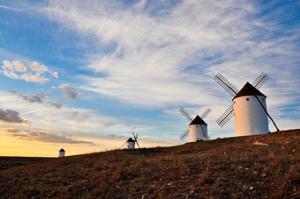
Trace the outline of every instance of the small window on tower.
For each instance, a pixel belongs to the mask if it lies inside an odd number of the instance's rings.
[[[249,98],[246,98],[247,101],[249,101]]]

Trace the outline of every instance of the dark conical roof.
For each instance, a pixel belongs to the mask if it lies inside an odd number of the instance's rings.
[[[65,152],[65,151],[62,147],[59,152]]]
[[[134,142],[136,141],[131,138],[131,137],[126,141],[129,142]]]
[[[195,120],[191,120],[193,121],[188,125],[207,125],[200,117],[198,114],[194,119]]]
[[[233,99],[234,100],[236,98],[244,96],[247,96],[254,95],[267,97],[256,88],[248,82],[242,87],[242,88],[236,95]]]

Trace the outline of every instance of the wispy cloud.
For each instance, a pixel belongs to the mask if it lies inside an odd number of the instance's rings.
[[[23,120],[33,121],[28,125],[34,129],[37,127],[42,127],[45,129],[52,129],[56,131],[62,131],[66,130],[66,125],[69,132],[82,132],[82,134],[88,133],[92,133],[101,135],[114,134],[124,135],[132,127],[124,121],[123,121],[118,118],[110,117],[90,109],[69,107],[70,106],[63,106],[59,109],[55,107],[49,106],[50,102],[38,103],[34,103],[27,101],[20,97],[18,93],[12,92],[5,92],[1,91],[0,95],[3,96],[0,101],[1,103],[0,108],[4,108],[10,110],[16,110],[19,114],[19,118],[21,115]],[[2,126],[11,127],[8,123],[7,125],[2,124]]]
[[[79,76],[84,83],[81,88],[109,97],[114,98],[125,104],[130,103],[136,106],[159,107],[163,112],[176,109],[181,106],[190,107],[197,113],[204,107],[210,107],[213,111],[208,120],[210,132],[213,137],[232,136],[231,122],[224,128],[220,130],[215,121],[226,109],[231,104],[231,97],[213,81],[213,77],[216,73],[221,72],[240,89],[247,80],[251,82],[262,72],[267,72],[271,78],[261,90],[268,96],[268,107],[270,112],[280,125],[284,113],[281,108],[288,105],[296,108],[300,93],[298,87],[300,83],[299,73],[299,25],[283,29],[278,21],[272,20],[276,17],[265,18],[261,16],[261,5],[248,1],[241,1],[237,5],[236,1],[182,1],[169,7],[161,6],[155,7],[155,13],[147,1],[142,1],[129,6],[115,1],[103,1],[99,5],[95,0],[85,4],[79,1],[63,2],[54,0],[49,3],[46,12],[50,18],[57,21],[86,35],[92,35],[96,37],[100,48],[114,46],[104,54],[94,54],[87,60],[89,64],[87,69],[93,72],[93,76]],[[298,118],[294,118],[293,124]],[[178,112],[177,118],[181,117]]]
[[[59,88],[65,96],[66,96],[71,99],[77,99],[79,97],[77,89],[67,84],[64,84],[59,87]]]
[[[273,86],[266,89],[270,97],[275,100],[271,104],[276,104],[278,90],[284,88],[289,94],[299,82],[297,75],[297,58],[299,52],[293,42],[299,38],[296,34],[292,37],[279,36],[273,37],[274,33],[279,30],[272,21],[266,21],[258,17],[260,6],[248,1],[243,1],[238,4],[234,1],[219,2],[215,1],[183,1],[165,12],[150,13],[146,3],[138,3],[128,7],[114,1],[103,1],[100,5],[96,2],[82,3],[80,1],[64,2],[52,0],[47,9],[49,16],[65,25],[76,29],[85,34],[95,35],[102,44],[115,45],[114,49],[105,54],[91,55],[89,69],[100,76],[84,76],[80,78],[87,83],[82,88],[107,96],[138,105],[149,106],[165,106],[184,104],[201,106],[227,103],[222,99],[223,93],[212,79],[213,75],[218,72],[223,72],[232,77],[232,81],[240,86],[247,80],[255,78],[260,72],[264,71],[270,74]],[[283,103],[295,101],[294,96],[287,94]],[[280,84],[282,79],[288,77],[290,86]],[[289,68],[284,71],[283,76],[279,72],[288,64]]]
[[[21,118],[20,113],[16,111],[7,109],[7,110],[0,109],[0,121],[2,121],[12,123],[21,123],[25,122],[25,120]]]
[[[9,92],[15,94],[20,97],[25,101],[31,103],[37,103],[42,104],[42,103],[46,105],[46,106],[53,107],[59,109],[63,106],[63,103],[61,102],[56,101],[52,101],[48,99],[51,95],[51,92],[40,92],[25,94],[18,92],[14,90],[13,90]]]
[[[30,63],[25,63],[19,60],[3,60],[2,69],[0,72],[1,73],[6,76],[12,79],[19,80],[23,80],[27,82],[32,82],[42,84],[46,83],[49,81],[49,77],[44,76],[47,74],[51,74],[49,75],[54,78],[58,78],[58,73],[49,69],[48,67],[35,61],[29,62]]]
[[[58,143],[77,144],[93,144],[93,142],[71,139],[73,138],[69,135],[61,135],[50,133],[45,131],[30,129],[14,129],[8,128],[10,129],[5,129],[4,132],[6,132],[11,136],[19,138],[19,139],[32,140],[44,142],[54,143]]]
[[[0,5],[0,9],[3,9],[12,11],[21,12],[22,10],[18,8],[13,7],[4,5]]]

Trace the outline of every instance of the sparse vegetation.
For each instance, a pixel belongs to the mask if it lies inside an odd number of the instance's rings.
[[[119,150],[47,160],[19,166],[14,165],[0,171],[0,198],[296,198],[300,197],[300,130],[293,130],[261,136],[240,137],[185,144],[180,146],[164,148],[157,148],[134,150]],[[1,158],[0,165],[6,158]]]

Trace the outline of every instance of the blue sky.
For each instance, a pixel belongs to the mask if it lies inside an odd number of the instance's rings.
[[[17,111],[24,120],[31,122],[23,124],[2,121],[0,125],[2,129],[26,129],[25,134],[30,137],[34,131],[41,130],[49,135],[68,136],[71,140],[79,139],[84,141],[91,137],[95,139],[95,147],[102,149],[116,148],[129,134],[134,127],[139,132],[145,146],[181,144],[178,137],[186,128],[187,122],[178,112],[179,107],[185,107],[193,115],[200,114],[208,106],[214,111],[207,119],[211,138],[233,136],[233,121],[223,128],[218,127],[215,121],[231,103],[231,97],[214,82],[213,77],[218,72],[222,73],[239,88],[247,81],[252,81],[262,72],[269,73],[270,79],[261,90],[268,96],[267,107],[281,129],[298,128],[300,119],[299,88],[300,79],[299,54],[300,20],[300,1],[221,1],[132,1],[92,1],[34,1],[0,0],[0,53],[1,71],[0,75],[1,109]],[[10,67],[26,67],[23,72],[17,71],[18,77],[8,74]],[[104,144],[97,141],[105,138],[115,140],[114,143]],[[41,97],[40,101],[28,100],[34,96]],[[57,139],[58,144],[65,143]],[[83,148],[88,143],[81,143]],[[60,104],[59,108],[52,104]]]

